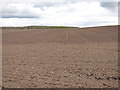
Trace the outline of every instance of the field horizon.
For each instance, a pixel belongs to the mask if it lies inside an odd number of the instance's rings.
[[[120,25],[110,25],[96,26],[84,27],[70,26],[38,26],[32,25],[30,26],[16,26],[18,27],[14,26],[4,26],[0,27],[1,28],[4,30],[5,29],[45,29],[49,28],[47,29],[52,28],[95,28],[99,27],[97,28],[102,27],[107,27],[120,26]]]

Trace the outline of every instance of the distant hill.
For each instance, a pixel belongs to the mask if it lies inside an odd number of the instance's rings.
[[[75,28],[77,27],[73,27],[61,26],[28,26],[24,27],[0,27],[4,30],[5,29],[43,29],[56,28]]]
[[[80,27],[76,27],[62,26],[27,26],[23,27],[0,27],[1,28],[4,30],[8,29],[6,30],[10,29],[8,30],[13,29],[48,29],[61,28],[80,28]],[[105,28],[110,27],[120,27],[120,25],[109,25],[111,26],[107,25],[109,26],[102,26],[88,27],[81,27],[82,30],[83,29],[89,29],[96,28],[107,27]]]

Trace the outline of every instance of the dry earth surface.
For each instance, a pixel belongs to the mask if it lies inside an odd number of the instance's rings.
[[[3,87],[8,88],[62,88],[98,88],[109,88],[114,87],[114,88],[118,87],[118,61],[118,47],[117,43],[118,39],[117,40],[118,34],[118,27],[116,26],[108,26],[106,27],[102,27],[86,28],[82,29],[78,28],[47,29],[31,30],[3,30],[2,32],[3,44],[2,42],[3,47],[2,56],[2,63],[3,67],[2,72],[2,83]]]

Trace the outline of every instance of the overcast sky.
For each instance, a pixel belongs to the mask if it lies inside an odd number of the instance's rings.
[[[72,0],[66,1],[67,0],[55,1],[49,1],[51,0],[43,1],[45,2],[38,0],[40,1],[34,2],[29,0],[21,0],[21,2],[16,1],[16,0],[9,2],[6,0],[0,4],[0,6],[2,9],[1,11],[0,9],[0,14],[2,15],[0,19],[0,26],[28,26],[32,25],[49,26],[72,26],[83,27],[96,26],[113,25],[117,25],[118,23],[118,4],[117,0],[116,2],[101,2],[96,0],[91,1],[85,0],[75,0],[77,1]],[[29,3],[27,2],[29,1]]]

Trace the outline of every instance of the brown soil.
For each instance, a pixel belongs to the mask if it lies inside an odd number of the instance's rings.
[[[88,28],[81,29],[77,28],[59,29],[51,29],[29,30],[3,30],[3,49],[2,53],[3,67],[2,71],[3,79],[2,77],[3,87],[8,88],[62,88],[79,88],[77,87],[84,88],[104,88],[108,87],[109,88],[114,87],[114,88],[118,87],[118,65],[117,67],[118,61],[118,47],[117,43],[118,39],[117,40],[118,34],[118,27],[116,26],[111,26],[106,27],[102,27]]]

